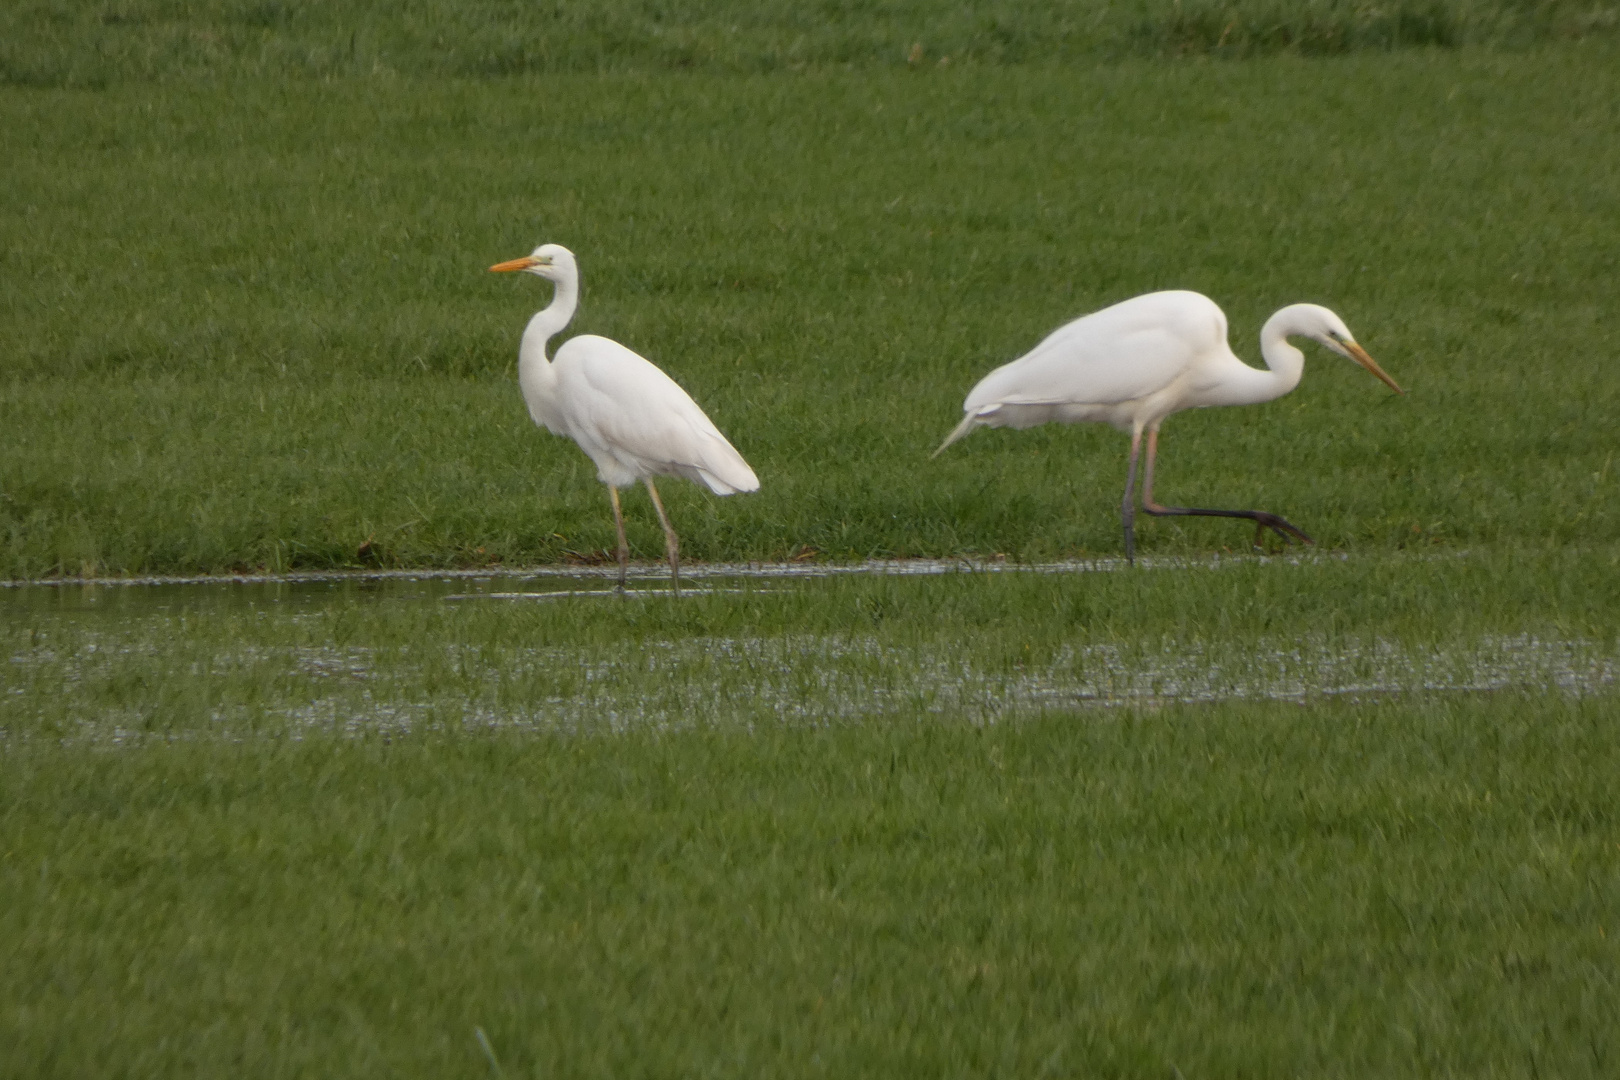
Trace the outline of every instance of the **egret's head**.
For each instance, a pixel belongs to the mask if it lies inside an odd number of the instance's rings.
[[[1404,390],[1380,367],[1354,339],[1345,323],[1332,310],[1313,304],[1298,304],[1289,309],[1294,317],[1291,332],[1312,338],[1339,355],[1355,361],[1398,393],[1404,394]]]
[[[577,270],[573,253],[563,246],[556,244],[542,244],[528,256],[497,264],[489,268],[493,272],[526,271],[555,282],[576,276]]]

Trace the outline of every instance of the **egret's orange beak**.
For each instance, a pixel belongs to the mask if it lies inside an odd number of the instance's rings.
[[[492,272],[505,272],[525,270],[538,264],[539,260],[530,255],[520,258],[511,260],[493,265],[488,269]]]
[[[1372,374],[1378,378],[1399,394],[1406,393],[1359,345],[1352,341],[1343,341],[1343,346],[1357,362]]]

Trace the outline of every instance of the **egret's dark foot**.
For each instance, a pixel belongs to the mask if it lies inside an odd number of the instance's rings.
[[[1314,540],[1302,531],[1281,517],[1263,511],[1253,511],[1256,524],[1256,547],[1262,547],[1261,541],[1265,529],[1269,528],[1282,538],[1285,544],[1292,538],[1314,547]]]
[[[1128,566],[1134,567],[1134,529],[1132,525],[1127,523],[1124,528],[1124,548]]]
[[[1170,507],[1144,503],[1144,510],[1152,516],[1203,516],[1236,518],[1255,521],[1256,525],[1255,548],[1263,550],[1264,529],[1272,529],[1286,543],[1294,538],[1306,544],[1314,545],[1313,539],[1283,518],[1267,512],[1251,510],[1223,510],[1200,508]]]

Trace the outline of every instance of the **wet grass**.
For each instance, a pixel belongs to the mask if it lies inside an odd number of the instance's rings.
[[[410,1075],[922,1076],[1605,1075],[1616,1054],[1615,925],[1620,912],[1614,679],[1620,660],[1615,550],[1564,548],[1045,573],[730,581],[740,592],[564,601],[479,600],[479,583],[365,582],[167,587],[27,586],[1,590],[0,855],[0,1032],[10,1065],[29,1076],[217,1072],[278,1077],[345,1068]]]
[[[517,333],[546,290],[482,270],[546,237],[581,253],[586,297],[577,330],[607,333],[643,350],[686,384],[757,467],[761,493],[724,502],[674,484],[672,508],[693,558],[1003,554],[1027,558],[1116,552],[1125,449],[1117,433],[1093,428],[981,433],[935,463],[927,460],[975,379],[1073,315],[1154,287],[1197,287],[1226,305],[1242,353],[1272,308],[1300,298],[1329,302],[1412,395],[1398,400],[1350,365],[1313,353],[1302,388],[1272,405],[1178,417],[1166,427],[1163,487],[1174,499],[1279,510],[1334,548],[1577,542],[1619,527],[1607,420],[1620,404],[1601,284],[1616,275],[1612,222],[1620,218],[1614,49],[1594,43],[1526,53],[1402,53],[1331,60],[746,77],[572,76],[494,81],[348,81],[128,87],[117,94],[10,90],[0,100],[17,151],[4,165],[5,360],[0,380],[0,574],[554,562],[611,545],[605,500],[582,454],[532,427],[512,380]],[[1246,541],[1240,527],[1203,521],[1145,527],[1147,553],[1202,554]],[[638,500],[630,512],[638,557],[660,553],[656,524]]]
[[[996,722],[1056,708],[1498,689],[1580,695],[1611,692],[1620,662],[1620,554],[1611,547],[1539,553],[1307,560],[1071,573],[954,573],[931,578],[850,576],[791,581],[754,578],[710,581],[677,602],[649,581],[636,599],[515,600],[480,597],[480,591],[511,593],[511,583],[332,582],[299,586],[27,587],[1,595],[10,691],[0,702],[0,728],[13,745],[61,741],[90,747],[178,739],[276,739],[324,734],[503,729],[589,733],[630,729],[868,722],[927,715]],[[556,590],[550,581],[518,587]]]
[[[1074,314],[1156,287],[1197,287],[1227,306],[1241,353],[1274,306],[1306,298],[1333,306],[1412,395],[1398,401],[1348,365],[1314,354],[1302,388],[1271,406],[1176,417],[1165,431],[1164,494],[1283,511],[1323,541],[1308,559],[1227,559],[1248,534],[1224,523],[1148,523],[1138,572],[743,581],[677,602],[444,600],[442,587],[401,581],[144,590],[73,585],[0,588],[0,1057],[18,1075],[397,1073],[403,1075],[1603,1076],[1614,1072],[1616,877],[1617,514],[1609,419],[1620,405],[1605,284],[1615,278],[1620,74],[1607,5],[1223,4],[790,9],[414,5],[385,15],[344,4],[13,5],[0,12],[0,237],[0,576],[520,564],[596,558],[612,528],[584,457],[528,423],[511,376],[518,328],[546,293],[482,271],[549,238],[580,252],[586,280],[579,330],[610,334],[649,354],[690,388],[758,469],[762,492],[721,502],[680,484],[666,493],[695,559],[1117,556],[1123,444],[1095,428],[983,433],[928,463],[973,380]],[[638,499],[630,539],[644,558],[661,542]],[[1228,65],[1141,57],[1250,57]]]
[[[145,744],[106,754],[42,743],[0,754],[0,923],[5,959],[0,1025],[9,1067],[23,1075],[141,1075],[204,1072],[275,1076],[343,1071],[438,1076],[901,1076],[1608,1075],[1615,1057],[1619,830],[1614,702],[1513,695],[1064,712],[988,727],[924,717],[850,726],[636,730],[611,738],[421,732],[408,736]]]

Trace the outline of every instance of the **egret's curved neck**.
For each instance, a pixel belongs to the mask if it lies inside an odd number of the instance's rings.
[[[1207,389],[1202,405],[1242,405],[1263,403],[1287,394],[1299,384],[1303,372],[1304,354],[1287,341],[1290,334],[1303,333],[1295,312],[1285,307],[1270,318],[1261,330],[1261,353],[1268,368],[1261,370],[1248,366],[1227,348],[1227,363],[1223,365],[1216,385]]]
[[[556,282],[553,302],[532,317],[525,329],[520,346],[518,372],[519,384],[532,418],[538,423],[559,434],[566,433],[566,424],[557,407],[556,394],[557,375],[546,354],[548,341],[568,325],[578,305],[579,287],[577,274],[570,274]]]
[[[1259,394],[1250,403],[1268,401],[1286,394],[1295,389],[1301,380],[1304,363],[1304,354],[1287,341],[1290,334],[1301,333],[1291,308],[1283,308],[1277,312],[1264,324],[1260,335],[1262,356],[1269,370],[1264,373],[1256,373],[1258,380],[1254,388]]]
[[[571,320],[578,306],[579,286],[577,275],[570,275],[556,282],[552,302],[533,316],[525,329],[520,348],[520,366],[537,363],[547,365],[546,347],[549,340],[564,329]]]

